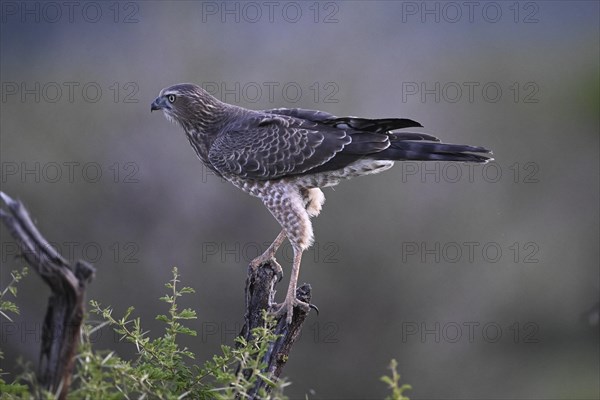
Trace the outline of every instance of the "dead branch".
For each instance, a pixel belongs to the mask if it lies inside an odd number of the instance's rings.
[[[0,208],[0,217],[19,246],[22,254],[26,261],[41,277],[51,290],[43,327],[38,378],[44,388],[53,393],[61,400],[66,398],[70,386],[77,345],[84,313],[84,302],[86,286],[91,282],[95,271],[94,267],[86,262],[78,260],[73,267],[51,246],[34,225],[28,212],[21,202],[12,199],[0,191],[0,196],[8,208],[8,212]]]
[[[276,282],[278,278],[272,266],[268,264],[256,269],[249,267],[245,290],[246,298],[246,304],[245,323],[239,335],[248,340],[252,340],[251,333],[252,329],[264,325],[263,316],[263,310],[269,310],[274,300]],[[263,361],[268,366],[262,371],[270,380],[277,380],[287,362],[291,348],[300,335],[302,327],[309,313],[295,306],[293,313],[293,319],[291,324],[287,324],[285,315],[278,318],[274,332],[279,338],[270,344]],[[308,283],[297,288],[296,296],[301,301],[310,304],[311,296],[311,287]],[[258,379],[256,385],[249,394],[251,399],[255,399],[262,387],[268,393],[270,388],[265,381]],[[251,376],[252,371],[243,371],[247,379]]]

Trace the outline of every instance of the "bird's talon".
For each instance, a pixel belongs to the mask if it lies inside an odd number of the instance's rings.
[[[277,283],[281,282],[281,281],[283,278],[283,270],[281,266],[275,259],[276,258],[272,258],[269,262],[270,265],[274,272],[277,277]]]
[[[313,305],[294,298],[294,299],[290,301],[287,299],[282,303],[277,305],[275,310],[271,313],[277,318],[279,318],[285,314],[286,316],[286,321],[288,325],[291,324],[293,316],[293,308],[296,307],[300,308],[305,314],[313,307],[318,313],[318,309]]]
[[[319,310],[317,306],[311,303],[309,303],[309,307],[310,309],[314,309],[317,314],[318,316],[319,314]]]
[[[264,266],[269,265],[275,274],[277,278],[278,284],[283,278],[283,270],[279,263],[273,257],[264,261],[259,258],[252,260],[250,263],[251,268],[255,271],[260,267]]]

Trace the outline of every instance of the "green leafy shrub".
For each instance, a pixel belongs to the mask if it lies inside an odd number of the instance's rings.
[[[384,400],[411,400],[402,394],[406,390],[410,390],[412,389],[411,385],[405,384],[399,387],[400,376],[397,371],[397,361],[393,358],[390,363],[389,368],[393,374],[390,376],[383,376],[379,379],[388,385],[388,388],[392,390],[392,394]]]
[[[268,394],[263,390],[257,394],[262,399],[286,399],[282,391],[289,384],[285,379],[271,380],[261,372],[266,366],[262,361],[270,343],[278,337],[272,332],[275,322],[269,314],[264,314],[265,325],[252,330],[253,341],[247,341],[240,337],[236,338],[234,346],[221,345],[221,354],[215,355],[200,366],[194,364],[195,356],[193,352],[177,343],[177,338],[181,335],[196,336],[196,332],[185,325],[185,321],[197,319],[196,311],[188,308],[180,309],[177,302],[181,296],[194,293],[194,288],[180,287],[179,272],[174,267],[172,280],[165,285],[169,292],[160,298],[168,307],[168,313],[159,315],[155,318],[164,324],[164,331],[160,337],[151,338],[143,328],[139,317],[133,317],[135,309],[131,306],[121,318],[114,317],[112,307],[103,307],[95,300],[90,301],[90,312],[99,316],[104,320],[94,326],[87,323],[83,327],[69,399],[75,400],[116,399],[220,399],[246,398],[259,379],[266,382],[272,390]],[[10,384],[1,379],[3,372],[0,368],[0,399],[55,398],[53,394],[43,391],[35,379],[35,375],[28,368]],[[134,360],[124,360],[113,351],[93,349],[90,338],[97,330],[109,326],[119,335],[121,340],[135,345],[137,355]],[[16,284],[28,273],[25,267],[21,272],[15,271],[11,274],[12,280],[6,288],[0,292],[0,316],[11,320],[8,313],[20,313],[15,303],[4,298],[8,295],[17,296]],[[398,386],[399,376],[396,371],[396,361],[391,362],[392,376],[380,378],[392,389],[391,400],[409,400],[401,394],[411,386],[407,385]]]

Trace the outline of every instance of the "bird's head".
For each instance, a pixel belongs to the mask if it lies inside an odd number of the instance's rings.
[[[180,124],[185,130],[202,128],[212,121],[220,114],[220,110],[224,104],[200,87],[194,84],[185,83],[171,86],[160,91],[159,96],[151,103],[151,111],[162,110],[166,118],[171,121]]]

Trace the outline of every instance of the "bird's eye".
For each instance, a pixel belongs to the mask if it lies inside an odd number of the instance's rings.
[[[176,99],[176,96],[172,94],[170,96],[169,94],[167,98],[170,103],[174,103]]]

